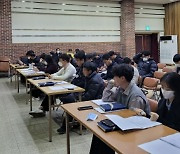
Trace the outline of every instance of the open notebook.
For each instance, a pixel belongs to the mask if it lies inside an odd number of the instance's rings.
[[[180,133],[175,133],[175,134],[164,137],[161,138],[150,142],[148,142],[140,145],[138,146],[149,153],[158,154],[180,154]]]
[[[141,116],[133,116],[128,118],[124,118],[120,116],[116,115],[107,115],[105,116],[109,119],[115,124],[122,130],[125,131],[125,130],[140,129],[144,129],[152,127],[159,125],[161,125],[161,123],[155,121],[151,121],[151,120],[145,117]]]

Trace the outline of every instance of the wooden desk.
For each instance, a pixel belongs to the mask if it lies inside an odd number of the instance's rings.
[[[18,94],[19,92],[19,88],[20,90],[19,85],[19,78],[20,74],[25,77],[26,85],[26,94],[27,92],[27,82],[28,84],[27,79],[30,78],[40,76],[45,76],[45,73],[44,72],[40,72],[40,74],[38,70],[33,70],[35,72],[30,72],[32,70],[28,70],[30,71],[28,72],[24,72],[23,69],[16,69],[17,73],[17,87],[18,85],[17,90]]]
[[[15,75],[15,87],[16,89],[17,77],[17,71],[15,70],[20,69],[28,68],[28,66],[24,65],[14,64],[10,63],[9,66],[10,66],[9,69],[10,82],[12,82],[13,71]]]
[[[66,124],[67,144],[67,153],[70,154],[70,149],[69,128],[69,123],[68,115],[70,115],[85,126],[87,128],[92,131],[93,134],[95,135],[108,145],[118,153],[129,154],[144,154],[148,152],[146,152],[137,146],[140,144],[154,140],[164,136],[165,136],[178,132],[170,128],[163,125],[158,126],[143,130],[137,130],[125,132],[121,131],[117,131],[106,133],[105,133],[97,126],[97,122],[101,120],[106,118],[105,116],[92,109],[90,110],[79,111],[76,109],[80,106],[91,105],[94,107],[98,107],[95,104],[90,101],[86,101],[88,102],[82,102],[70,104],[66,104],[62,105],[62,107],[65,111],[67,113],[66,120]],[[127,117],[135,115],[134,111],[128,110],[121,110],[121,111],[110,113],[108,114],[117,114],[123,117]],[[94,121],[86,121],[86,119],[87,115],[92,112],[98,114],[98,118]]]
[[[50,81],[55,82],[59,82],[56,80],[46,79],[38,80],[28,79],[29,84],[30,82],[30,111],[32,111],[32,87],[31,85],[33,85],[43,92],[47,95],[48,95],[49,111],[49,140],[51,143],[52,139],[52,125],[51,112],[52,104],[51,106],[52,102],[51,103],[52,99],[52,96],[63,94],[74,93],[79,93],[79,99],[81,102],[81,93],[84,92],[84,89],[79,87],[74,88],[76,89],[70,90],[66,89],[58,90],[51,90],[50,87],[39,87],[38,83],[44,82],[48,82]],[[56,86],[71,85],[70,83],[69,83],[65,83],[67,84],[57,85],[53,85]]]

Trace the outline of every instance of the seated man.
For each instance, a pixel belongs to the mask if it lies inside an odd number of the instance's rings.
[[[175,56],[174,54],[173,61],[175,64],[175,72],[179,74],[180,74],[180,54],[176,54]]]
[[[136,57],[135,55],[133,59],[134,61],[137,65],[138,70],[141,77],[145,78],[146,77],[152,77],[154,76],[154,72],[158,70],[158,67],[156,63],[153,59],[153,58],[150,57],[151,53],[148,51],[143,51],[143,52],[136,55]]]
[[[109,51],[108,53],[110,56],[111,60],[117,63],[118,64],[122,64],[123,62],[123,58],[118,54],[117,54],[113,51]]]
[[[82,95],[82,101],[86,101],[90,100],[99,99],[102,97],[102,93],[104,89],[104,84],[102,79],[98,73],[96,72],[97,68],[95,64],[92,62],[85,62],[83,66],[83,73],[85,77],[85,83],[83,89],[84,87],[85,91]],[[71,103],[76,101],[77,99],[78,101],[78,96],[74,94],[70,94],[72,95],[68,95],[68,97],[62,97],[60,98],[63,103]],[[60,129],[56,130],[61,134],[65,133],[65,121],[63,121],[63,123]]]
[[[72,81],[74,77],[73,76],[76,72],[76,70],[74,66],[70,63],[70,57],[66,54],[65,53],[61,55],[59,59],[59,63],[58,63],[60,67],[62,67],[59,71],[49,76],[49,78],[56,80],[61,80],[65,81],[70,82]]]
[[[73,75],[76,73],[76,69],[75,68],[70,62],[70,57],[66,54],[62,54],[59,60],[59,65],[62,67],[58,72],[51,75],[49,75],[50,80],[51,79],[58,80],[63,80],[69,82],[71,82],[74,77]],[[46,96],[42,102],[41,107],[40,105],[40,110],[43,110],[44,111],[43,114],[45,117],[45,111],[49,111],[49,109],[48,96]],[[39,112],[31,112],[28,114],[35,116],[38,114],[39,116]]]
[[[126,64],[122,64],[118,66],[116,66],[113,70],[114,79],[114,83],[113,85],[111,81],[104,91],[103,94],[102,100],[105,101],[113,101],[118,102],[123,104],[128,107],[127,108],[132,109],[139,108],[146,112],[145,113],[149,114],[150,112],[150,108],[149,103],[146,98],[146,97],[139,87],[137,87],[137,85],[131,82],[131,81],[133,77],[134,71],[132,67],[132,66]],[[98,153],[107,154],[115,154],[114,150],[113,150],[109,147],[107,145],[94,135],[92,141],[90,152],[90,154]],[[118,87],[116,90],[113,90],[114,84]]]
[[[132,62],[130,58],[126,57],[123,59],[123,63],[126,64],[128,64],[133,67],[134,71],[134,75],[132,80],[130,81],[136,84],[138,84],[139,74],[138,70],[137,69],[133,64],[132,66]]]
[[[113,77],[112,70],[115,65],[116,65],[118,64],[114,61],[112,61],[110,56],[107,52],[107,54],[104,54],[102,57],[104,63],[107,67],[107,72],[108,73],[104,74],[101,75],[104,80],[111,80]]]

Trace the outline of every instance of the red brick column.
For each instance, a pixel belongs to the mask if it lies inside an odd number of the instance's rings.
[[[0,3],[0,56],[7,56],[11,58],[13,57],[13,53],[11,52],[12,42],[12,36],[11,15],[11,0],[1,0]]]
[[[121,42],[122,56],[127,56],[131,58],[135,55],[135,18],[134,11],[135,13],[134,4],[134,0],[123,0],[121,3],[121,35]]]

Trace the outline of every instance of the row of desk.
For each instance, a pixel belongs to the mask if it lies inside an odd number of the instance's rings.
[[[80,111],[77,109],[79,106],[83,106],[90,105],[94,107],[98,107],[95,104],[90,101],[86,101],[88,102],[79,102],[68,104],[61,105],[61,106],[64,110],[66,113],[66,124],[67,146],[67,154],[70,154],[70,147],[69,124],[69,115],[73,117],[75,119],[81,124],[88,129],[95,135],[99,138],[118,153],[133,154],[144,154],[148,152],[146,152],[137,146],[140,144],[154,140],[177,132],[177,131],[163,125],[161,125],[143,130],[138,130],[125,132],[121,131],[117,131],[106,133],[101,130],[97,125],[97,123],[101,120],[106,118],[104,114],[101,114],[94,110],[88,110]],[[19,85],[19,75],[16,74],[20,74],[25,77],[27,81],[26,82],[30,83],[30,112],[32,109],[32,85],[34,86],[43,92],[47,95],[48,95],[49,101],[49,131],[48,129],[49,135],[49,141],[52,141],[52,125],[51,110],[53,106],[51,101],[53,96],[62,94],[73,93],[79,93],[79,100],[81,100],[81,94],[85,90],[79,87],[78,87],[72,90],[52,90],[48,87],[39,87],[37,83],[49,81],[54,81],[49,79],[37,80],[29,79],[29,77],[33,77],[32,73],[31,76],[27,76],[27,75],[23,73],[19,67],[15,67],[15,75],[17,75],[17,80]],[[115,114],[119,115],[123,117],[127,117],[135,115],[134,111],[128,110],[122,110],[117,112],[113,112],[113,114]],[[86,118],[88,114],[93,112],[98,115],[98,118],[94,121],[87,121]],[[37,76],[37,73],[33,75]],[[57,86],[59,85],[54,85]]]

